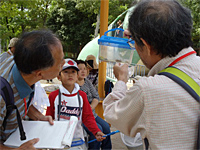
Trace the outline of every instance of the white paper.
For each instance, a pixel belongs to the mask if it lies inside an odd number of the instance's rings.
[[[41,85],[41,84],[39,81],[35,83],[35,90],[33,100],[32,99],[31,104],[33,104],[35,108],[37,108],[41,113],[45,115],[47,106],[50,106],[49,100],[45,90]]]
[[[73,138],[77,123],[78,123],[78,118],[74,116],[71,116],[70,119],[67,132],[66,133],[64,136],[63,141],[62,139],[62,144],[64,145],[68,145],[66,146],[71,147],[71,145]]]
[[[25,121],[21,122],[23,123],[24,130],[26,134],[26,140],[21,141],[20,138],[19,128],[3,143],[7,146],[15,147],[19,147],[22,144],[34,138],[39,138],[39,142],[34,145],[35,148],[48,148],[59,149],[63,149],[66,145],[61,144],[62,139],[63,141],[64,136],[68,129],[69,123],[69,121],[65,120],[67,121],[54,121],[54,125],[50,125],[49,122],[45,121]],[[72,138],[71,141],[66,141],[71,144],[70,145],[69,147],[71,146]]]

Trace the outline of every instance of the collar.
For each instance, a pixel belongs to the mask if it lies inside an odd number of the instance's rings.
[[[22,98],[22,99],[28,96],[28,94],[29,96],[32,91],[33,93],[33,90],[25,81],[21,75],[16,65],[15,63],[12,69],[13,78],[14,82],[19,94],[20,98]],[[33,86],[34,88],[34,85]]]
[[[193,51],[195,50],[191,47],[187,47],[189,48],[185,48],[178,53],[175,57],[168,57],[168,56],[162,59],[155,64],[149,71],[148,76],[154,76],[155,74],[159,74],[158,73],[169,65],[175,60],[180,57],[189,52]],[[182,60],[181,61],[176,63],[174,66],[175,66],[184,61],[184,59]],[[195,55],[196,57],[196,54],[192,54],[192,55],[188,57],[190,57]]]
[[[69,91],[64,87],[62,86],[64,85],[60,85],[59,88],[61,92],[61,93],[68,94],[73,94],[77,93],[80,89],[79,85],[76,83],[75,82],[75,86],[72,92],[73,93],[69,93]]]

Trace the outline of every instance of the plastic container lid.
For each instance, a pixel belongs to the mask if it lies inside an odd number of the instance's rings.
[[[117,28],[113,29],[106,31],[104,35],[100,37],[102,38],[98,39],[98,44],[101,45],[116,47],[130,49],[131,51],[131,48],[129,44],[128,43],[128,39],[124,38],[117,37],[107,36],[107,33],[111,31],[114,31],[119,30],[124,31],[124,30],[120,28]],[[135,43],[134,41],[130,41],[132,42],[130,43],[134,45]]]

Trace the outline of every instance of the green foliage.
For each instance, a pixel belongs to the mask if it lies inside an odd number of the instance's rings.
[[[80,10],[76,8],[76,2],[71,0],[72,1],[65,1],[63,0],[62,4],[57,3],[57,4],[52,11],[50,16],[47,22],[47,26],[59,36],[63,43],[64,49],[64,51],[78,53],[80,49],[81,48],[91,40],[91,36],[94,32],[94,27],[92,27],[93,22],[95,22],[96,18],[95,14],[90,14],[89,15],[87,11],[80,11]]]
[[[194,44],[193,46],[195,50],[199,50],[200,52],[200,0],[180,0],[180,1],[183,5],[191,10],[193,21],[193,25],[192,36],[193,44]]]
[[[96,14],[100,13],[100,5],[101,1],[99,0],[74,0],[76,3],[76,8],[83,12],[87,12],[89,15],[94,14],[98,15]]]
[[[45,27],[46,20],[49,14],[49,12],[48,8],[52,0],[10,0],[4,0],[0,1],[0,11],[1,9],[0,18],[0,37],[2,45],[2,47],[5,51],[7,48],[7,43],[8,45],[10,39],[14,37],[18,37],[22,32]]]
[[[108,24],[109,24],[122,13],[127,10],[127,9],[131,7],[132,3],[136,0],[109,0],[109,11]],[[100,13],[100,9],[101,1],[99,0],[94,0],[90,1],[86,0],[73,0],[77,2],[77,6],[76,4],[77,9],[79,9],[79,10],[84,12],[85,11],[89,13],[90,14],[96,14],[96,15]]]
[[[117,15],[119,15],[125,11],[129,8],[131,7],[133,0],[122,0],[124,1],[120,0],[110,0],[109,3],[109,13],[108,24],[109,24],[113,21],[115,21],[113,20],[119,16]]]
[[[1,0],[0,3],[0,36],[2,48],[5,52],[10,39],[14,37],[18,37],[22,32],[42,28],[47,28],[46,24],[47,22],[48,27],[58,34],[62,41],[64,46],[64,50],[70,52],[78,52],[85,44],[91,40],[94,35],[94,30],[97,22],[96,17],[100,12],[100,8],[101,0]],[[200,12],[200,0],[178,0],[191,10],[193,18],[193,26],[192,39],[196,50],[200,49],[200,18],[199,20]],[[109,0],[109,13],[108,24],[109,24],[122,13],[126,10],[131,7],[132,3],[140,0]],[[118,18],[121,19],[123,22],[123,18]]]

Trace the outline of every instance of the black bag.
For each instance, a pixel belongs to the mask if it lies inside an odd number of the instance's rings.
[[[16,109],[17,120],[20,132],[20,137],[21,135],[20,139],[22,140],[26,140],[26,138],[25,134],[21,120],[21,118],[20,114],[16,105],[14,105],[14,98],[13,91],[10,85],[6,79],[2,77],[0,77],[0,93],[6,104],[6,115],[3,121],[2,127],[3,125],[3,130],[7,129],[6,128],[7,121],[6,121],[11,114],[14,108],[15,109]]]
[[[106,81],[105,82],[104,88],[105,90],[105,97],[110,93],[112,92],[112,88],[114,87],[113,83],[109,80],[108,80]]]

